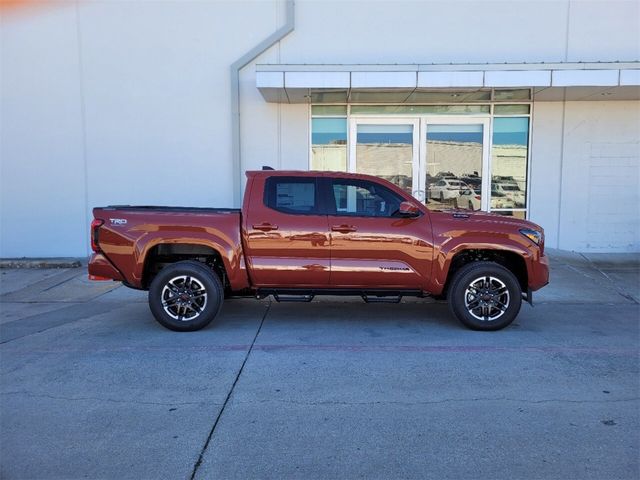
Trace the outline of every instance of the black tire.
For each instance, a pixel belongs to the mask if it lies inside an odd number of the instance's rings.
[[[222,305],[224,296],[224,289],[217,274],[205,265],[196,261],[181,261],[164,268],[157,274],[150,285],[148,298],[151,311],[158,322],[166,328],[176,331],[195,331],[204,328],[216,317]]]
[[[472,210],[473,212],[474,208],[473,203],[470,201],[469,200],[468,207],[469,205],[469,210]]]
[[[444,203],[444,195],[442,191],[440,193],[440,202],[443,203]]]
[[[490,331],[499,330],[511,324],[518,314],[522,303],[522,292],[519,282],[513,273],[504,267],[492,262],[484,261],[471,263],[464,266],[457,271],[450,286],[448,296],[448,303],[451,311],[464,325],[473,330]]]

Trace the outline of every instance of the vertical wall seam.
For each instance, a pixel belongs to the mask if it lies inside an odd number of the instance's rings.
[[[558,208],[557,231],[557,248],[561,248],[562,209],[563,193],[563,175],[565,150],[566,114],[566,86],[563,89],[561,128],[560,160],[559,179]],[[568,0],[567,5],[566,34],[565,41],[565,53],[564,57],[565,62],[568,62],[570,31],[571,0]]]
[[[279,170],[282,169],[282,103],[278,101],[277,106],[277,167]],[[279,40],[277,43],[277,60],[280,65],[281,62],[281,43]],[[280,9],[277,7],[279,6],[276,2],[276,26],[279,26],[280,22]]]
[[[240,70],[254,60],[272,46],[281,40],[295,29],[295,25],[294,0],[286,0],[286,20],[284,25],[246,53],[232,64],[230,68],[231,90],[232,149],[233,192],[234,204],[239,207],[241,200],[241,184],[243,167],[242,162],[241,148],[240,101],[240,87],[239,82]]]
[[[88,175],[87,143],[86,126],[86,114],[83,61],[82,50],[82,39],[80,21],[80,11],[79,0],[76,0],[75,4],[76,18],[77,52],[78,58],[79,94],[80,102],[81,137],[81,141],[83,164],[84,202],[84,217],[83,221],[85,228],[85,249],[87,256],[90,254],[90,248],[89,239],[90,235],[89,216]]]

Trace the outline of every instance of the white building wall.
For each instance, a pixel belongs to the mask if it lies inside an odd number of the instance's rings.
[[[77,2],[51,2],[4,12],[0,20],[0,164],[0,257],[86,255],[91,206],[112,203],[231,206],[233,190],[229,70],[231,63],[284,24],[284,0],[242,1],[195,0],[142,2],[81,0]],[[309,106],[267,104],[255,87],[255,63],[404,63],[586,61],[639,60],[640,52],[638,33],[639,4],[635,1],[369,1],[336,1],[296,0],[295,31],[241,71],[241,133],[242,171],[268,164],[278,168],[308,169],[309,141]],[[532,219],[543,224],[560,247],[582,249],[626,249],[633,248],[632,232],[620,233],[621,243],[587,241],[588,223],[569,214],[582,199],[567,189],[589,188],[602,171],[594,158],[609,159],[629,175],[638,135],[629,125],[635,106],[596,101],[588,104],[567,104],[563,122],[561,102],[535,105],[532,163]],[[574,179],[572,167],[589,158],[589,176]],[[595,135],[589,155],[582,150],[589,135]],[[606,142],[613,143],[614,152],[602,153]],[[558,158],[562,158],[562,185],[558,177]],[[579,123],[582,115],[589,117],[588,126]],[[598,210],[592,212],[606,220],[607,214]]]
[[[84,256],[89,252],[88,231],[92,206],[109,204],[152,204],[210,206],[231,206],[233,199],[231,152],[230,64],[275,30],[284,4],[273,1],[204,1],[163,2],[118,1],[96,2],[88,0],[76,2],[53,2],[3,11],[0,20],[1,99],[0,162],[1,218],[0,257],[39,256]],[[259,135],[268,155],[278,140],[274,130]],[[263,122],[263,131],[275,123],[270,116]],[[265,101],[256,97],[255,104],[262,106]]]
[[[539,102],[534,104],[531,158],[531,190],[530,219],[546,228],[547,246],[578,251],[640,251],[640,102],[627,101],[621,102],[589,101],[585,102]]]
[[[81,89],[76,28],[76,10],[72,5],[62,8],[48,8],[36,15],[27,14],[15,19],[1,18],[0,30],[0,257],[18,256],[83,255],[86,251],[86,174],[83,150]]]
[[[561,176],[563,141],[563,120],[564,102],[537,102],[533,104],[532,119],[532,132],[530,158],[529,202],[529,218],[545,228],[546,243],[549,247],[558,248],[561,187]]]
[[[562,181],[561,189],[558,243],[559,248],[581,251],[640,251],[640,102],[567,102],[565,111],[561,177]]]

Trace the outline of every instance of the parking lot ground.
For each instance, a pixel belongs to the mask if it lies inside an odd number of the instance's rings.
[[[551,250],[551,285],[535,294],[534,308],[525,304],[516,322],[506,330],[488,333],[468,331],[450,316],[446,304],[427,299],[408,299],[400,305],[363,304],[360,300],[327,297],[308,304],[277,303],[248,299],[227,301],[215,322],[203,331],[181,334],[165,330],[154,321],[146,304],[146,294],[107,283],[88,282],[83,269],[37,270],[1,270],[0,365],[0,478],[444,478],[495,479],[499,478],[636,479],[640,476],[640,354],[640,263],[637,255],[585,255]]]

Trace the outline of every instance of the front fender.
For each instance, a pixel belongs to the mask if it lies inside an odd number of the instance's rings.
[[[437,295],[441,294],[443,291],[449,276],[449,272],[453,258],[459,253],[468,250],[487,250],[509,252],[514,253],[520,256],[524,259],[529,277],[532,270],[532,252],[517,239],[506,236],[500,239],[500,242],[488,242],[486,236],[464,235],[466,236],[451,239],[442,243],[435,253],[431,278],[430,280],[429,291]]]

